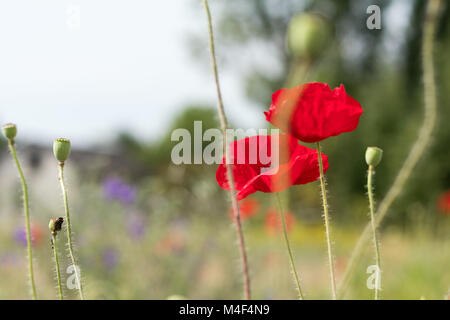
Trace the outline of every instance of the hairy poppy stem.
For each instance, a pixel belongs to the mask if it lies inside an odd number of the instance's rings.
[[[328,251],[329,273],[330,271],[331,284],[332,296],[333,300],[337,300],[336,291],[336,283],[335,278],[334,263],[332,251],[332,247],[330,227],[328,209],[327,194],[324,173],[323,168],[323,164],[321,152],[321,147],[319,142],[316,143],[317,147],[320,176],[320,181],[324,214],[324,221]]]
[[[65,210],[66,225],[67,241],[69,253],[74,269],[76,279],[79,291],[80,298],[84,301],[84,295],[82,285],[78,268],[76,262],[73,249],[72,238],[71,224],[69,210],[68,198],[67,191],[64,180],[64,162],[59,162],[59,179],[63,195],[64,206]]]
[[[433,130],[435,126],[437,110],[437,102],[433,53],[436,27],[440,5],[440,0],[428,0],[427,9],[425,17],[422,44],[422,60],[424,79],[424,120],[417,139],[411,149],[391,187],[382,201],[376,214],[375,226],[379,226],[393,203],[401,193],[407,181],[416,165],[424,153],[431,140]],[[339,285],[339,296],[343,297],[347,289],[352,275],[364,251],[366,245],[370,238],[371,226],[369,222],[358,240],[351,257],[343,277]]]
[[[235,220],[242,263],[243,268],[244,288],[244,295],[247,300],[251,299],[250,282],[246,249],[238,203],[236,197],[236,189],[231,165],[225,160],[227,171],[227,177],[230,187],[229,191],[233,209],[235,216]],[[224,140],[224,144],[226,159],[229,159],[229,145],[226,132],[227,128],[227,120],[224,109],[223,102],[218,73],[215,51],[214,37],[211,14],[207,0],[202,0],[206,11],[209,34],[210,50],[211,60],[214,76],[218,101],[218,110],[221,127]]]
[[[283,232],[286,246],[288,253],[291,266],[292,273],[294,277],[294,279],[296,283],[299,296],[299,299],[302,300],[304,299],[298,275],[296,269],[295,265],[288,235],[285,219],[285,217],[280,197],[278,193],[275,194],[278,203],[280,216],[282,224]]]
[[[22,168],[18,159],[15,147],[14,139],[9,139],[8,143],[11,154],[13,158],[19,174],[22,186],[23,196],[24,211],[25,215],[26,227],[27,245],[28,267],[33,299],[36,300],[37,296],[35,284],[33,264],[32,247],[32,243],[30,227],[29,201],[28,191],[28,187],[26,181]]]
[[[377,234],[377,227],[375,221],[374,209],[373,188],[373,181],[372,183],[374,173],[375,173],[373,165],[369,165],[367,181],[368,194],[370,213],[371,223],[373,236],[373,240],[375,248],[376,259],[377,273],[375,288],[375,300],[378,300],[379,298],[381,287],[380,289],[381,281],[381,259]]]
[[[56,234],[53,234],[52,237],[52,244],[54,257],[56,274],[57,278],[58,289],[59,295],[60,300],[63,300],[63,293],[62,289],[61,278],[59,262],[56,244]]]

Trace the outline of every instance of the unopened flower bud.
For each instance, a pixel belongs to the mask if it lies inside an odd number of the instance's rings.
[[[16,137],[17,133],[17,128],[15,124],[10,123],[5,125],[2,128],[3,135],[9,140],[13,140]]]
[[[52,218],[49,223],[49,228],[53,235],[55,235],[61,230],[64,219],[61,217],[57,218]]]
[[[69,139],[59,138],[61,139],[56,139],[54,142],[53,148],[54,154],[56,158],[60,163],[64,163],[68,158],[70,154],[71,150],[71,144]]]
[[[366,163],[370,166],[376,167],[381,161],[382,160],[383,150],[377,147],[368,147],[365,155]]]
[[[297,58],[313,60],[317,59],[326,48],[332,40],[333,32],[331,26],[325,18],[320,15],[312,13],[302,13],[293,17],[288,26],[287,39],[288,47],[292,55]]]

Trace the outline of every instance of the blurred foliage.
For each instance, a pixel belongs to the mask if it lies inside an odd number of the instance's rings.
[[[192,139],[191,146],[192,164],[194,157],[194,121],[201,121],[202,127],[202,135],[205,130],[218,127],[217,111],[213,108],[199,105],[200,106],[187,106],[173,121],[161,139],[151,144],[145,144],[134,138],[131,134],[123,133],[119,135],[115,144],[119,149],[121,154],[126,155],[132,165],[133,178],[138,181],[143,180],[146,176],[156,174],[165,181],[165,188],[179,187],[190,191],[195,182],[202,179],[209,180],[208,183],[214,183],[216,179],[208,179],[215,176],[215,166],[185,164],[176,166],[172,164],[171,156],[172,148],[180,142],[178,141],[172,141],[171,137],[174,129],[188,129]],[[202,146],[202,150],[211,142],[204,142],[201,136],[196,139],[201,139]],[[214,189],[218,192],[218,187]]]

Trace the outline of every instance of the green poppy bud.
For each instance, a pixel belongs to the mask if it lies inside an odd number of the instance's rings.
[[[297,58],[313,60],[317,59],[327,47],[331,41],[333,36],[332,27],[325,18],[320,15],[312,13],[302,13],[293,17],[288,26],[287,39],[288,47],[292,55]]]
[[[383,150],[377,147],[368,147],[365,155],[366,163],[370,166],[376,167],[381,161],[382,160]]]
[[[60,163],[64,163],[68,158],[70,154],[71,150],[71,144],[69,139],[59,138],[61,139],[56,139],[54,142],[53,148],[54,154],[56,158]]]
[[[17,128],[15,124],[10,123],[8,124],[7,124],[2,127],[2,131],[4,135],[8,140],[12,140],[16,137],[17,133]]]
[[[64,219],[61,217],[57,218],[59,219],[53,218],[51,219],[49,223],[49,228],[53,235],[55,235],[61,230]]]

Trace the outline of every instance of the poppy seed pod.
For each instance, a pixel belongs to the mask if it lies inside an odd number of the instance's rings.
[[[323,51],[324,51],[331,41],[333,36],[333,32],[331,26],[325,18],[317,14],[311,13],[302,13],[293,17],[288,26],[287,37],[288,49],[293,56],[297,58],[314,60],[318,58]]]
[[[17,128],[15,124],[10,123],[8,124],[7,124],[2,127],[2,131],[4,135],[8,140],[12,140],[16,137],[17,133]]]
[[[56,139],[54,142],[53,148],[54,154],[56,158],[59,162],[63,163],[66,161],[70,154],[71,150],[71,144],[69,139],[59,138],[61,139]]]
[[[365,155],[366,163],[370,166],[376,167],[381,161],[382,160],[383,150],[377,147],[368,147]]]

